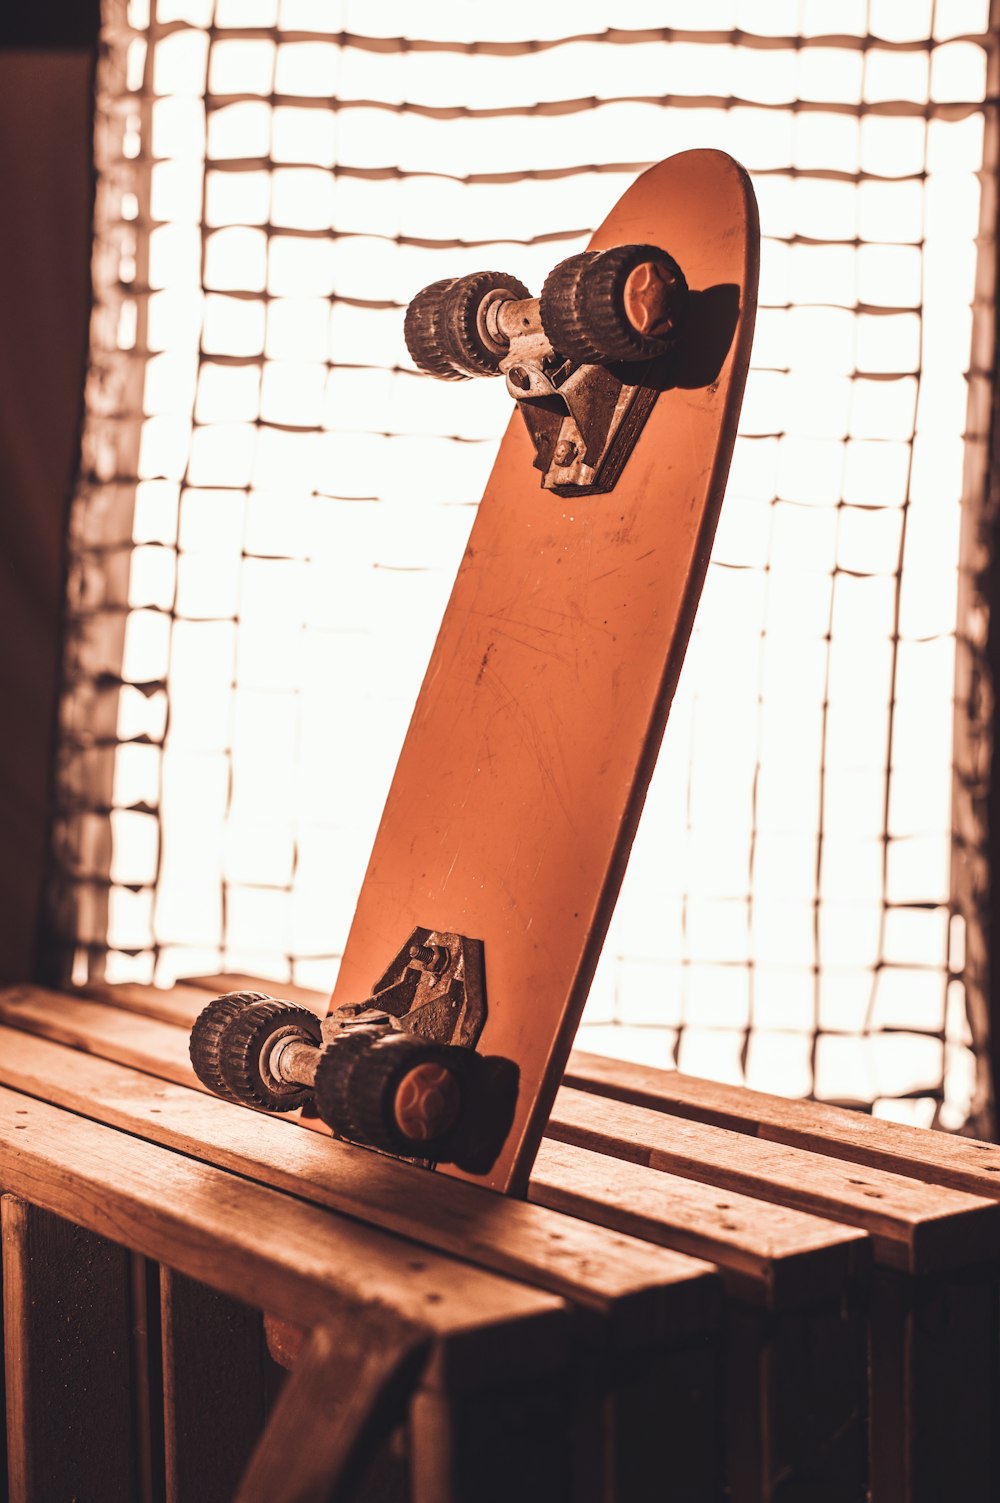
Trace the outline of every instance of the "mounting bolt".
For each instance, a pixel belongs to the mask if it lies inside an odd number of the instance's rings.
[[[556,444],[553,454],[553,461],[556,466],[565,467],[573,463],[577,456],[577,447],[574,442],[567,440],[561,440]]]
[[[682,306],[683,292],[669,270],[658,262],[649,261],[638,264],[627,277],[623,294],[624,310],[629,321],[638,332],[654,338],[667,338],[675,332],[677,314]]]
[[[522,391],[529,391],[531,384],[531,380],[529,374],[521,366],[515,366],[508,371],[508,379],[513,386]]]
[[[426,970],[436,974],[443,971],[448,962],[449,954],[446,946],[436,945],[422,945],[414,944],[409,947],[409,957],[420,965]]]

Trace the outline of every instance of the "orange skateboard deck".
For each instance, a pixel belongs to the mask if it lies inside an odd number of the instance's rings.
[[[338,1136],[512,1193],[523,1193],[578,1024],[620,886],[699,599],[732,455],[756,312],[759,236],[754,198],[746,173],[721,151],[691,151],[651,168],[625,194],[590,245],[553,268],[537,299],[504,272],[482,272],[434,283],[415,297],[405,318],[407,343],[419,368],[443,379],[502,374],[517,407],[481,502],[389,791],[327,1017],[256,992],[229,993],[210,1002],[191,1030],[191,1060],[203,1085],[241,1104],[284,1112],[303,1107]]]
[[[475,1177],[447,1163],[438,1171],[476,1179],[503,1192],[522,1193],[569,1053],[619,890],[699,599],[730,465],[752,340],[759,260],[757,209],[747,174],[733,159],[716,150],[687,151],[648,170],[625,194],[590,242],[595,250],[632,244],[663,248],[682,268],[691,292],[687,323],[664,367],[658,396],[614,487],[600,495],[542,489],[529,430],[515,410],[484,493],[392,781],[344,953],[331,1008],[365,999],[398,947],[416,927],[472,936],[483,945],[488,1013],[477,1049],[515,1062],[521,1075],[512,1126],[490,1172]]]

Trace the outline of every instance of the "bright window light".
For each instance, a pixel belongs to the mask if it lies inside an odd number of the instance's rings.
[[[983,1130],[990,1120],[984,1046],[983,837],[975,795],[989,729],[975,692],[986,619],[974,587],[989,393],[992,226],[981,236],[982,186],[995,158],[986,77],[995,46],[985,0],[695,0],[556,3],[533,10],[328,0],[170,0],[145,17],[108,0],[99,105],[96,298],[84,463],[76,499],[58,847],[68,970],[142,982],[228,968],[329,989],[414,697],[510,404],[499,383],[438,384],[415,373],[401,338],[404,304],[429,281],[495,265],[537,289],[554,262],[576,251],[645,164],[695,145],[729,149],[753,172],[763,220],[761,311],[741,430],[704,600],[622,893],[580,1034],[585,1047],[776,1091],[854,1103],[887,1117]]]

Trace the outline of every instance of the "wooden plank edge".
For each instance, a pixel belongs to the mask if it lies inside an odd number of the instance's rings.
[[[547,1140],[541,1145],[529,1189],[529,1198],[537,1204],[662,1245],[713,1259],[727,1293],[749,1305],[787,1312],[866,1284],[871,1266],[871,1240],[865,1232],[727,1191],[721,1203],[714,1187],[641,1165],[612,1160],[604,1155]],[[757,1227],[756,1240],[745,1235],[746,1224]],[[798,1246],[788,1233],[799,1231]]]
[[[720,1207],[718,1192],[700,1183],[664,1173],[647,1182],[651,1196],[663,1191],[658,1235],[647,1240],[591,1229],[576,1219],[425,1174],[411,1166],[315,1135],[289,1134],[281,1121],[179,1086],[154,1081],[123,1066],[0,1026],[0,1082],[55,1101],[59,1105],[254,1179],[541,1286],[604,1313],[617,1346],[672,1340],[713,1326],[715,1291],[705,1287],[706,1262],[717,1264],[723,1278],[741,1277],[758,1304],[797,1301],[796,1289],[811,1284],[810,1261],[824,1248],[840,1248],[845,1261],[864,1234],[804,1213],[728,1195]],[[581,1164],[594,1173],[607,1161],[585,1151],[548,1142],[542,1152],[562,1159],[562,1179],[579,1184]],[[742,1247],[740,1221],[751,1228],[751,1248]],[[649,1240],[675,1252],[654,1252]],[[823,1252],[831,1267],[838,1254]]]
[[[559,1093],[550,1123],[550,1137],[584,1148],[670,1172],[859,1227],[871,1234],[876,1262],[919,1274],[965,1266],[1000,1252],[1000,1203],[881,1170],[868,1169],[854,1175],[830,1157],[759,1140],[718,1127],[563,1088]]]
[[[754,1136],[987,1197],[1000,1199],[1000,1145],[963,1136],[898,1123],[824,1103],[777,1096],[666,1070],[619,1061],[583,1051],[573,1051],[563,1083],[580,1090],[679,1117],[684,1117]]]

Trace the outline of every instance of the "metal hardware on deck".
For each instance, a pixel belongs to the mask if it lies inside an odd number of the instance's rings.
[[[597,365],[576,366],[561,360],[551,373],[544,362],[530,373],[531,388],[520,394],[512,389],[536,452],[535,467],[543,471],[542,487],[560,495],[598,494],[612,489],[658,393],[638,385],[625,383],[609,370]],[[624,421],[635,405],[638,420],[626,429]],[[615,438],[624,435],[620,453],[615,450]]]
[[[315,1080],[317,1048],[299,1038],[286,1036],[271,1047],[268,1063],[269,1071],[278,1078],[298,1083],[312,1089]]]
[[[416,928],[376,982],[369,999],[334,1010],[323,1023],[324,1042],[348,1023],[377,1011],[388,1016],[398,1028],[438,1043],[473,1048],[482,1032],[487,1017],[483,943],[452,933]]]
[[[688,289],[681,270],[666,253],[653,246],[623,246],[568,258],[550,273],[540,298],[519,297],[520,283],[500,273],[483,273],[433,284],[413,299],[405,326],[410,354],[421,369],[442,379],[460,379],[469,375],[504,375],[509,394],[517,401],[535,450],[535,467],[543,471],[542,487],[568,497],[612,490],[661,388],[661,372],[650,365],[672,349],[686,316]]]
[[[474,1049],[487,1017],[482,943],[457,934],[417,927],[394,957],[366,1000],[337,1008],[321,1022],[311,1011],[258,993],[233,993],[215,999],[201,1014],[191,1034],[191,1058],[199,1078],[214,1091],[247,1105],[278,1111],[290,1111],[311,1099],[316,1112],[338,1137],[400,1156],[455,1163],[473,1173],[488,1172],[509,1130],[517,1095],[518,1069],[510,1061],[478,1055]]]

